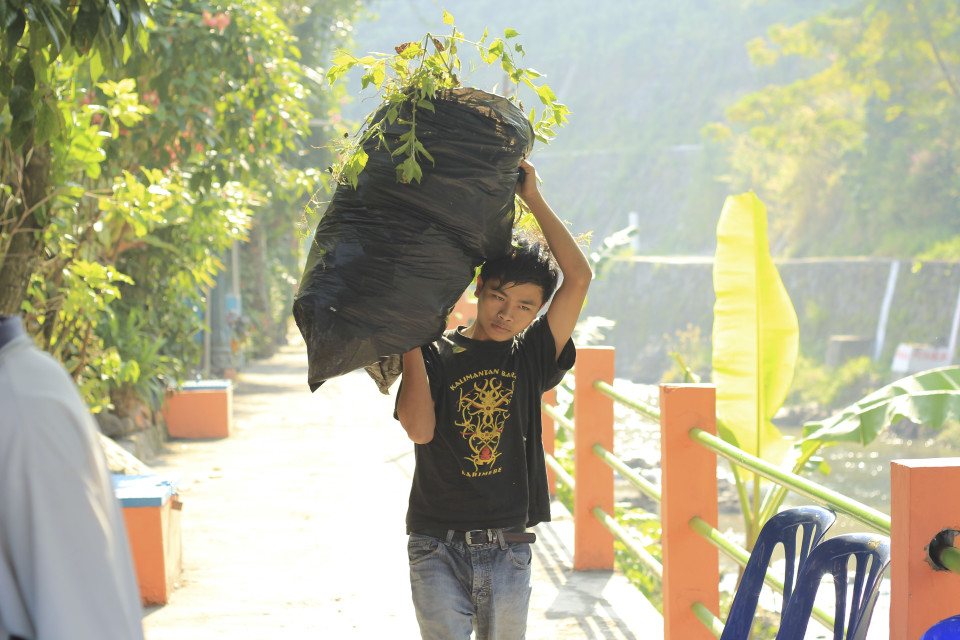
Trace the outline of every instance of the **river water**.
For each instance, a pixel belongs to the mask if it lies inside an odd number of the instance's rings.
[[[932,430],[920,428],[916,439],[904,439],[885,433],[867,447],[855,444],[841,444],[823,448],[820,453],[832,469],[828,475],[817,473],[808,478],[885,513],[890,514],[890,460],[957,456],[957,449],[937,440]],[[641,475],[659,487],[660,440],[659,427],[629,408],[615,403],[615,453]],[[718,529],[740,545],[744,544],[743,523],[729,465],[722,459],[718,466],[718,476],[721,507]],[[890,590],[887,578],[881,589],[867,640],[885,640],[888,636],[889,602]],[[658,402],[658,387],[617,379],[612,386],[623,395],[654,405]],[[658,513],[658,507],[628,483],[618,477],[616,484],[617,501]],[[721,554],[721,589],[732,592],[735,588],[738,567]],[[868,531],[865,526],[841,515],[828,534]],[[833,637],[829,632],[812,622],[806,636],[809,640]],[[821,608],[831,611],[832,588],[826,585],[820,590]],[[802,427],[780,425],[781,433],[799,439]],[[785,506],[809,504],[809,499],[792,494],[786,499]],[[771,610],[780,610],[778,597],[769,595],[761,605]]]

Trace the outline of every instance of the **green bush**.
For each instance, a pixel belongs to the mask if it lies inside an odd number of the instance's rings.
[[[829,413],[848,405],[883,385],[889,374],[889,370],[866,356],[849,360],[838,367],[832,369],[802,354],[798,358],[793,385],[787,399],[787,404],[815,404],[825,413]]]

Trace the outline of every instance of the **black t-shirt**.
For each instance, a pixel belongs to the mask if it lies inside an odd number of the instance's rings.
[[[434,343],[421,347],[437,416],[435,437],[426,445],[415,445],[416,463],[406,522],[408,531],[431,529],[469,530],[533,525],[550,519],[542,436],[540,405],[542,393],[556,385],[575,361],[575,350],[572,340],[565,345],[558,363],[554,338],[543,315],[511,341],[477,341],[450,330]]]

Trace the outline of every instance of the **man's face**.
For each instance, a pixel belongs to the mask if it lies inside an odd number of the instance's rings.
[[[506,341],[511,339],[525,329],[536,317],[539,310],[543,305],[543,287],[530,283],[525,284],[501,283],[495,278],[485,282],[478,278],[476,296],[478,301],[476,325],[472,338],[480,340]]]

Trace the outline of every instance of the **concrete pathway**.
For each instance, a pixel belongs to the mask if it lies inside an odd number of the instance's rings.
[[[306,387],[306,353],[298,339],[269,360],[251,363],[241,375],[234,390],[234,433],[227,439],[200,441],[174,440],[150,466],[157,472],[181,473],[183,571],[168,605],[144,609],[146,640],[280,639],[319,638],[388,638],[399,640],[420,638],[409,595],[404,518],[413,462],[412,445],[392,417],[393,397],[382,396],[366,373],[356,372],[328,382],[312,395]],[[572,572],[572,520],[560,504],[554,504],[554,523],[536,526],[538,541],[534,546],[534,587],[527,639],[593,638],[606,640],[662,638],[662,618],[621,574],[613,572]]]

